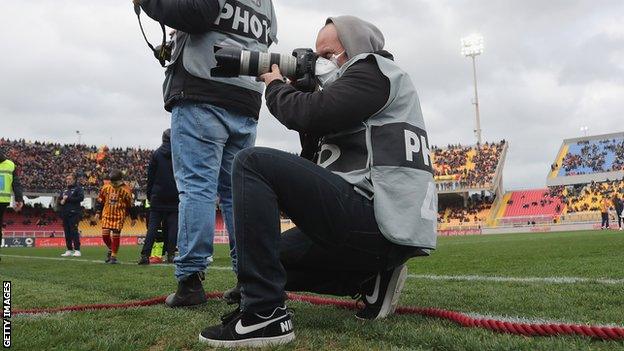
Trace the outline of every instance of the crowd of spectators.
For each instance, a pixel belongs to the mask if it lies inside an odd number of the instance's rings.
[[[567,196],[563,196],[565,205],[566,204],[568,213],[579,212],[596,211],[600,211],[600,202],[603,198],[612,199],[617,194],[624,194],[624,179],[622,180],[618,180],[602,182],[592,182],[584,186],[569,186],[566,190]]]
[[[65,144],[20,140],[11,140],[0,138],[0,148],[5,151],[7,157],[16,163],[23,188],[27,192],[55,193],[64,188],[64,177],[70,173],[76,174],[83,184],[86,192],[96,192],[101,186],[108,173],[113,169],[118,169],[123,172],[128,183],[139,189],[145,189],[146,183],[146,170],[153,150],[129,148],[113,148],[90,146],[79,144]]]
[[[465,207],[462,200],[443,204],[440,204],[438,214],[438,223],[455,223],[459,225],[472,224],[478,225],[484,219],[483,214],[490,210],[494,200],[494,196],[478,194],[473,194],[468,200]]]
[[[566,176],[575,175],[580,175],[589,173],[606,172],[624,170],[624,139],[607,139],[591,142],[587,140],[577,142],[576,145],[581,147],[579,152],[568,152],[562,161],[561,166]],[[552,171],[560,167],[556,162],[551,167]],[[607,157],[612,154],[613,162],[607,162]]]
[[[432,147],[434,159],[434,175],[436,179],[437,186],[439,190],[452,190],[470,188],[486,187],[490,186],[494,176],[505,144],[505,139],[498,143],[486,143],[474,146],[449,145],[445,148]]]

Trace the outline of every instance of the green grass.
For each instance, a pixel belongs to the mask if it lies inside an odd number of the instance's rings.
[[[440,238],[438,250],[430,257],[413,259],[409,263],[410,274],[499,276],[504,277],[572,277],[624,279],[624,234],[617,232],[586,232],[523,234]],[[296,341],[279,350],[429,350],[623,350],[624,342],[604,342],[578,337],[531,338],[493,333],[485,330],[460,327],[450,322],[416,316],[392,316],[386,320],[366,323],[356,320],[351,311],[299,303],[289,303],[295,310]],[[197,341],[198,332],[207,325],[217,323],[220,316],[231,308],[220,301],[211,301],[202,308],[174,310],[159,306],[132,309],[68,313],[13,317],[13,349],[18,350],[203,350],[209,349]],[[454,280],[432,280],[409,278],[400,301],[402,305],[430,306],[489,315],[566,321],[576,323],[624,325],[624,284],[603,284],[592,282],[567,284]],[[62,261],[3,256],[0,265],[0,279],[13,281],[13,309],[97,303],[117,303],[163,295],[174,291],[173,266],[106,265],[92,262]],[[223,290],[234,285],[235,277],[229,270],[209,270],[205,284],[206,291]],[[62,249],[4,248],[2,255],[58,257]],[[227,267],[229,263],[226,246],[217,246],[214,266]],[[134,262],[138,254],[138,247],[122,247],[119,259],[124,262]],[[103,248],[84,248],[82,260],[102,260],[104,253]]]

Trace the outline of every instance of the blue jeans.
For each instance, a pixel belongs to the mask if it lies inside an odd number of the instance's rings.
[[[257,121],[250,117],[237,114],[209,104],[188,101],[179,103],[172,109],[171,135],[172,157],[174,174],[179,194],[179,225],[177,242],[179,254],[175,259],[175,275],[178,281],[196,272],[204,271],[212,261],[216,203],[218,194],[229,237],[233,270],[237,273],[237,265],[232,207],[231,173],[234,156],[241,150],[251,146],[255,143]]]

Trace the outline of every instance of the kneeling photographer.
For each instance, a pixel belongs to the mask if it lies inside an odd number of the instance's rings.
[[[364,307],[355,315],[361,319],[381,319],[393,313],[407,275],[405,263],[410,257],[426,255],[435,248],[437,203],[427,136],[417,95],[409,76],[394,63],[390,54],[383,50],[384,37],[374,25],[352,16],[330,17],[317,36],[316,49],[321,65],[316,66],[322,89],[311,92],[300,91],[284,80],[277,65],[260,78],[267,84],[266,99],[270,112],[287,128],[298,131],[302,137],[303,155],[314,161],[269,148],[250,148],[237,153],[233,169],[233,192],[239,283],[242,287],[241,307],[222,319],[222,324],[204,329],[199,338],[213,346],[261,346],[285,343],[294,339],[292,314],[285,306],[285,290],[360,297]],[[298,227],[280,235],[280,210],[287,214]],[[321,66],[330,68],[319,73]]]

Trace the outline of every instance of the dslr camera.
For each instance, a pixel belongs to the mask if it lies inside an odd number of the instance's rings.
[[[316,88],[315,69],[316,63],[318,56],[311,48],[301,48],[293,50],[292,55],[273,53],[266,53],[255,51],[249,51],[234,47],[225,47],[215,46],[215,50],[216,66],[210,70],[213,77],[235,77],[243,75],[257,77],[271,71],[271,66],[276,63],[279,67],[282,75],[290,79],[297,88],[304,91],[312,91]]]

